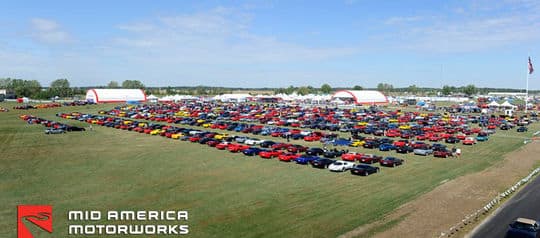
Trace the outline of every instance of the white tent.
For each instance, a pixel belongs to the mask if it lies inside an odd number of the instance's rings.
[[[154,95],[149,95],[148,97],[147,95],[147,100],[150,102],[156,102],[158,101],[158,97]]]
[[[512,108],[517,107],[511,104],[507,101],[506,101],[499,106],[507,108]]]
[[[138,101],[143,102],[147,100],[147,97],[144,90],[138,89],[89,89],[86,94],[86,100],[91,101],[95,103],[106,103],[117,102]]]
[[[498,107],[501,105],[495,101],[493,101],[489,103],[488,106],[491,107]]]

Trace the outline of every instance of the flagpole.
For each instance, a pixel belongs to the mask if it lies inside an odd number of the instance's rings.
[[[529,60],[527,64],[527,68],[526,85],[526,89],[525,106],[525,114],[529,113],[528,112],[527,106],[528,96],[529,77],[530,72],[529,67]],[[528,59],[530,60],[530,55],[529,53]]]

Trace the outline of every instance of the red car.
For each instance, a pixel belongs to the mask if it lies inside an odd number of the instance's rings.
[[[251,146],[240,144],[229,144],[227,148],[230,152],[234,153],[245,150],[245,149],[249,149],[250,147]]]
[[[270,150],[266,151],[262,151],[259,153],[259,157],[268,159],[280,156],[283,152],[279,150]]]
[[[217,144],[215,147],[216,149],[223,150],[227,148],[230,144],[229,142],[224,142]]]
[[[280,155],[279,154],[278,159],[281,161],[289,162],[296,159],[301,156],[300,154],[290,153],[284,153]]]
[[[462,142],[463,145],[472,145],[476,144],[476,140],[472,137],[469,137],[465,138]]]
[[[282,149],[286,149],[290,146],[292,145],[285,143],[277,143],[275,144],[274,144],[270,147],[273,149],[279,150]]]
[[[362,156],[361,157],[359,161],[362,163],[368,163],[370,164],[378,162],[382,159],[382,156],[378,156],[371,154],[366,154]]]
[[[437,134],[433,134],[433,135],[429,137],[429,141],[436,142],[440,141],[442,138]]]
[[[433,155],[435,156],[433,157],[439,157],[443,158],[452,157],[453,155],[451,151],[445,150],[436,150],[438,151],[434,151]]]
[[[291,145],[287,147],[287,151],[293,153],[304,152],[309,148],[301,145]]]
[[[206,143],[206,144],[211,147],[216,147],[219,143],[220,145],[220,142],[216,140],[211,140]]]
[[[304,141],[310,141],[308,142],[314,141],[318,141],[322,138],[320,136],[314,135],[309,135],[311,136],[306,136],[304,137]]]
[[[400,140],[393,143],[393,145],[397,147],[402,147],[407,146],[409,142],[407,141],[409,140]]]
[[[349,161],[353,161],[360,160],[360,159],[363,155],[362,153],[354,152],[350,152],[341,155],[342,160]]]
[[[416,138],[416,140],[426,140],[427,138],[428,137],[424,134],[420,134],[422,135],[417,135]]]

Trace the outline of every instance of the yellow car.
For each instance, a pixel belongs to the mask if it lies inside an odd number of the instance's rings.
[[[396,119],[389,119],[388,122],[391,123],[396,123],[399,121]]]
[[[201,125],[205,128],[208,128],[213,124],[209,123],[205,123]]]
[[[129,125],[133,123],[133,121],[131,121],[125,120],[127,121],[123,121],[124,126],[125,125]]]
[[[203,123],[206,121],[203,119],[199,119],[198,118],[197,123]]]
[[[357,124],[360,126],[367,126],[368,124],[368,122],[358,122]]]
[[[165,130],[159,129],[154,129],[156,130],[152,130],[150,133],[150,135],[158,135]]]
[[[147,127],[147,123],[143,122],[140,122],[138,125],[138,127]]]
[[[406,125],[401,125],[400,124],[399,129],[404,130],[408,130],[412,127],[410,125],[404,124]]]
[[[361,140],[357,140],[353,141],[350,145],[352,147],[360,147],[364,145],[365,143],[365,141]]]
[[[226,139],[224,138],[228,137],[228,134],[216,134],[214,137],[214,139],[221,140]]]
[[[172,134],[171,137],[173,139],[179,139],[185,135],[182,133],[174,133],[176,134]]]

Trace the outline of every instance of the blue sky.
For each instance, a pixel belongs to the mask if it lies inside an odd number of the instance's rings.
[[[501,87],[524,88],[528,54],[539,70],[530,79],[530,89],[540,89],[540,46],[540,0],[465,1],[388,1],[338,0],[334,1],[2,1],[0,5],[0,76],[39,80],[44,86],[58,78],[67,78],[76,86],[106,85],[109,81],[140,80],[148,86],[191,86],[200,85],[238,87],[278,87],[310,85],[317,87],[324,83],[340,87],[358,85],[374,88],[379,82],[391,83],[396,87],[404,87],[414,84],[427,87],[474,84],[480,87]]]

